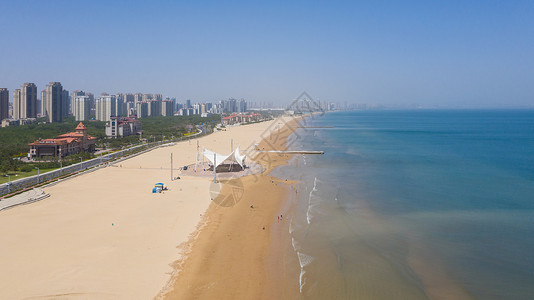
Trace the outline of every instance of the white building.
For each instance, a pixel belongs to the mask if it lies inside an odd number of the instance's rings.
[[[107,95],[109,96],[103,96],[97,99],[96,102],[96,120],[103,121],[110,121],[112,116],[117,116],[117,102],[116,97],[112,95]]]
[[[73,115],[75,116],[75,120],[78,121],[84,121],[89,119],[90,113],[90,107],[91,101],[89,96],[83,95],[75,95],[73,99],[72,104]]]
[[[197,115],[202,113],[201,112],[200,104],[197,103],[193,105],[193,114]]]

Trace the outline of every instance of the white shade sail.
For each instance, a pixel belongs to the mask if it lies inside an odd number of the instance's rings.
[[[229,163],[233,162],[239,164],[242,168],[243,166],[243,161],[245,157],[245,155],[240,155],[239,148],[238,146],[233,152],[228,155],[219,154],[209,150],[205,149],[202,153],[211,163],[215,165],[215,167],[216,167],[224,163]]]

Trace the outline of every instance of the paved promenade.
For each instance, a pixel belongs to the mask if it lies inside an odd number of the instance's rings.
[[[0,201],[0,210],[6,209],[15,206],[35,202],[47,198],[50,194],[46,194],[41,188],[35,188],[9,198]]]

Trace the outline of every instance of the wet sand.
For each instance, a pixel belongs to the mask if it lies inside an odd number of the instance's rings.
[[[181,175],[177,168],[195,163],[197,146],[195,139],[160,148],[90,173],[44,188],[50,197],[39,202],[21,206],[0,212],[0,299],[44,298],[63,299],[149,299],[154,297],[166,286],[174,271],[173,263],[182,257],[185,243],[196,230],[199,223],[212,202],[210,192],[210,179]],[[236,126],[198,139],[201,152],[203,147],[222,153],[229,153],[231,141],[243,149],[260,141],[267,132],[275,129],[276,120],[244,126]],[[164,182],[170,189],[163,194],[152,194],[152,188],[156,182]],[[174,154],[174,176],[181,176],[180,180],[170,181],[170,153]],[[260,216],[263,210],[257,209]]]
[[[275,167],[286,164],[290,156],[270,153],[262,153],[254,159],[268,170],[264,173],[226,181],[209,209],[203,226],[196,237],[189,242],[186,248],[190,249],[185,260],[176,261],[176,273],[167,290],[162,292],[159,297],[165,299],[294,299],[299,298],[298,261],[293,251],[290,251],[291,243],[288,231],[289,222],[287,218],[291,206],[289,200],[294,192],[293,182],[269,176],[269,172]],[[258,145],[258,149],[273,150],[284,150],[286,146],[286,138],[293,132],[286,127],[266,138]],[[294,269],[287,266],[293,263]]]

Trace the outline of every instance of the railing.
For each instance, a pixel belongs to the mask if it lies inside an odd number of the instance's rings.
[[[19,191],[44,183],[48,183],[52,180],[64,176],[69,176],[80,173],[85,170],[93,168],[96,170],[98,168],[107,165],[107,163],[132,157],[165,145],[166,144],[194,138],[207,133],[202,130],[199,132],[188,136],[165,141],[159,141],[135,146],[97,157],[89,160],[74,164],[44,173],[28,177],[22,178],[6,183],[0,185],[0,196],[13,193]]]

